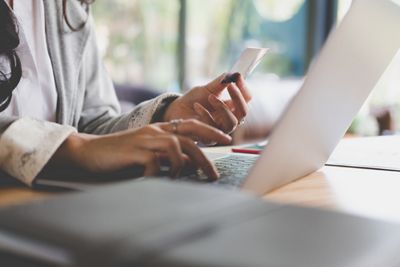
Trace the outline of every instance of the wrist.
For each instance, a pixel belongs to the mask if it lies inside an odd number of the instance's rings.
[[[171,103],[164,109],[164,113],[162,114],[161,121],[163,122],[167,122],[172,120],[173,103],[174,102]]]
[[[179,97],[177,96],[175,97],[171,97],[165,98],[159,106],[156,112],[154,114],[151,123],[161,122],[170,121],[171,114],[174,109],[175,108],[171,108]]]
[[[162,122],[170,122],[171,120],[178,119],[177,112],[175,111],[180,110],[180,104],[179,99],[175,99],[169,103],[165,109],[165,110],[162,116]]]
[[[82,162],[81,158],[83,157],[85,147],[90,140],[95,137],[91,135],[76,133],[74,133],[68,136],[68,137],[57,150],[53,156],[51,161],[51,165],[58,166],[73,166],[78,167],[76,166],[82,167]]]

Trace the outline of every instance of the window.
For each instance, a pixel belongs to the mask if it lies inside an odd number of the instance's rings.
[[[180,34],[185,34],[184,41],[186,48],[184,73],[189,85],[214,77],[220,73],[226,71],[246,46],[262,46],[272,48],[267,58],[258,69],[259,73],[276,74],[283,77],[300,77],[305,73],[307,46],[306,42],[307,30],[307,6],[305,0],[253,0],[205,0],[201,1],[193,0],[104,0],[95,2],[93,9],[101,51],[104,55],[106,65],[114,80],[119,83],[144,83],[163,89],[177,89],[179,69],[177,50]],[[182,3],[184,3],[186,18],[180,21]],[[186,33],[179,32],[179,22],[185,23]]]
[[[93,9],[100,49],[104,56],[105,64],[113,79],[116,83],[141,84],[146,84],[161,90],[165,90],[172,86],[176,80],[177,73],[176,58],[178,31],[179,5],[179,1],[149,0],[102,0],[94,2]]]
[[[188,26],[187,35],[187,71],[189,80],[212,77],[227,70],[245,47],[251,46],[271,48],[269,54],[257,69],[259,73],[272,73],[284,77],[301,77],[304,73],[306,66],[307,45],[306,41],[307,31],[307,7],[304,0],[291,0],[281,1],[271,0],[267,1],[263,0],[252,1],[246,0],[205,0],[201,1],[193,0],[187,0],[188,7],[187,22]]]

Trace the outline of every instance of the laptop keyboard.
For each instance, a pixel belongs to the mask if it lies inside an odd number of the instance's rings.
[[[181,177],[177,178],[180,180],[187,181],[202,182],[222,186],[237,188],[241,186],[247,176],[250,169],[254,164],[258,157],[256,156],[246,156],[238,154],[230,154],[228,156],[214,160],[214,163],[220,174],[220,178],[216,181],[210,181],[206,175],[200,170],[195,171],[193,170],[188,173],[183,173]]]

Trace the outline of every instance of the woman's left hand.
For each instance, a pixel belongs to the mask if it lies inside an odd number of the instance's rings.
[[[206,85],[195,87],[182,96],[173,101],[167,109],[163,118],[164,121],[170,121],[176,119],[185,119],[194,118],[221,130],[226,133],[230,133],[234,131],[240,122],[242,122],[247,114],[248,110],[247,103],[251,100],[251,96],[245,84],[243,77],[239,75],[236,83],[224,84],[220,81],[225,77],[225,73]],[[227,89],[231,99],[224,101],[220,100],[219,98],[225,89]]]

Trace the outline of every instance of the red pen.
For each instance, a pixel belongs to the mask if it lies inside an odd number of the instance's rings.
[[[261,154],[261,151],[263,150],[250,149],[236,148],[232,148],[232,152],[237,153],[253,154]]]

